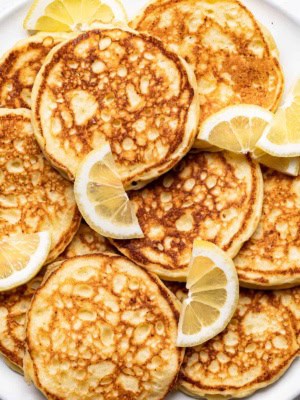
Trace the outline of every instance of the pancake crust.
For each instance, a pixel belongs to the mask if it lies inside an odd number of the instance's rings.
[[[256,291],[245,289],[241,289],[239,302],[237,310],[232,320],[223,332],[203,345],[187,349],[179,378],[179,389],[193,397],[220,398],[244,397],[276,381],[287,369],[297,355],[298,346],[292,319],[287,309],[272,292]],[[177,285],[175,293],[184,291]]]
[[[27,283],[11,291],[0,293],[0,353],[5,357],[4,359],[11,363],[11,367],[19,368],[22,371],[24,352],[25,326],[26,316],[32,297],[42,280],[42,271],[39,275]]]
[[[176,164],[188,151],[194,141],[197,129],[199,110],[195,76],[178,56],[166,50],[160,41],[133,31],[107,27],[102,30],[92,30],[58,46],[49,54],[35,82],[33,93],[33,120],[36,137],[47,156],[54,165],[73,180],[80,161],[105,138],[109,140],[116,163],[123,182],[126,188],[136,187],[160,175]]]
[[[93,230],[86,224],[82,222],[77,232],[72,241],[61,255],[60,258],[61,259],[69,258],[82,255],[99,253],[108,252],[115,253],[116,251],[115,249],[106,238],[102,236]]]
[[[50,165],[44,158],[33,134],[31,123],[31,114],[29,110],[23,109],[12,110],[6,109],[0,109],[0,238],[18,233],[31,233],[46,230],[50,230],[52,240],[51,249],[47,261],[48,263],[57,258],[70,242],[78,229],[81,217],[76,205],[72,185],[57,172]]]
[[[0,59],[0,107],[15,108],[31,108],[31,93],[34,81],[39,70],[46,56],[53,47],[70,37],[70,34],[58,33],[41,33],[27,38],[20,41]]]
[[[276,110],[283,92],[284,79],[273,44],[270,40],[268,33],[267,42],[262,30],[249,10],[236,0],[161,0],[151,3],[137,19],[131,25],[139,31],[146,32],[164,41],[172,51],[176,52],[194,67],[197,80],[201,107],[201,114],[200,123],[214,113],[227,106],[242,103],[259,105],[272,111]]]
[[[300,285],[300,233],[299,229],[300,221],[300,177],[292,177],[270,170],[266,170],[263,175],[264,179],[264,199],[262,216],[258,227],[255,233],[247,243],[245,243],[235,260],[235,264],[238,272],[240,281],[243,285],[248,286],[271,288],[279,288]]]
[[[151,183],[143,190],[129,193],[130,200],[134,203],[138,219],[144,234],[144,238],[128,240],[115,240],[111,241],[119,251],[138,264],[155,273],[167,280],[185,280],[188,266],[191,256],[193,242],[195,238],[211,241],[220,247],[232,257],[236,255],[243,243],[252,235],[256,228],[261,214],[262,199],[263,191],[260,167],[249,158],[242,155],[234,155],[223,151],[223,153],[197,153],[187,155],[173,171]]]
[[[123,257],[113,255],[103,254],[77,257],[64,261],[48,278],[36,292],[28,312],[26,345],[27,351],[24,360],[25,375],[51,400],[82,400],[95,399],[158,400],[163,399],[174,384],[182,361],[184,350],[176,347],[178,315],[177,305],[172,296],[159,279],[143,270]]]

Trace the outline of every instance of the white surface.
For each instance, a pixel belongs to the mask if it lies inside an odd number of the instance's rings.
[[[265,0],[244,0],[245,5],[254,13],[257,19],[268,27],[274,36],[279,48],[281,55],[281,60],[286,78],[286,86],[288,89],[300,71],[300,1],[298,0]],[[28,7],[27,1],[19,0],[0,0],[0,52],[1,54],[12,46],[16,40],[24,37],[25,33],[22,28],[22,21]],[[26,384],[23,377],[12,371],[6,366],[4,362],[0,358],[0,400],[40,400],[45,398],[32,387]],[[276,383],[265,389],[258,392],[251,397],[251,400],[291,400],[300,394],[300,358],[293,363],[293,364],[284,377]],[[137,7],[142,7],[148,0],[123,0],[123,1],[131,15]],[[190,398],[178,392],[168,396],[167,400],[186,400]],[[282,11],[271,6],[272,3],[278,5]],[[297,26],[297,19],[299,22]]]

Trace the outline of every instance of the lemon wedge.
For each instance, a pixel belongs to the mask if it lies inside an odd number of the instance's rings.
[[[274,118],[274,114],[264,108],[254,105],[248,105],[242,104],[240,105],[230,106],[223,109],[209,117],[201,126],[196,145],[203,150],[205,147],[210,151],[215,151],[217,148],[227,150],[236,153],[250,153],[254,159],[260,163],[276,170],[290,175],[297,176],[299,171],[299,165],[300,163],[298,158],[273,157],[257,147],[257,142],[262,136],[264,131]]]
[[[80,30],[90,25],[95,21],[107,24],[119,22],[127,23],[127,16],[123,5],[117,0],[35,0],[31,6],[24,21],[23,25],[25,29],[31,30],[51,32],[64,32]]]
[[[113,159],[110,146],[107,142],[103,142],[98,149],[91,152],[85,157],[77,172],[74,186],[76,199],[78,207],[84,218],[91,228],[103,236],[118,239],[126,239],[143,237],[143,233],[139,224],[133,207],[125,191],[120,177]]]
[[[264,108],[254,105],[247,105],[243,104],[241,105],[229,106],[223,109],[207,118],[201,126],[197,139],[204,141],[211,145],[230,151],[237,153],[246,153],[251,152],[255,149],[257,141],[258,141],[266,127],[273,120],[273,114]]]
[[[269,126],[265,130],[262,136],[256,145],[265,152],[278,157],[291,157],[300,156],[300,78],[299,78],[293,89],[289,94],[284,103],[277,111],[274,118]]]
[[[293,157],[289,158],[281,157],[276,157],[272,156],[257,148],[256,148],[252,154],[253,159],[254,159],[261,164],[266,166],[277,171],[293,176],[298,176],[300,171],[300,157]]]
[[[16,235],[1,239],[0,244],[0,291],[4,291],[12,289],[25,283],[32,279],[39,271],[45,262],[50,251],[51,241],[51,237],[49,231],[47,231],[37,233]]]
[[[192,258],[189,266],[186,286],[188,290],[188,296],[183,301],[180,315],[178,331],[177,345],[181,347],[188,347],[200,345],[223,331],[231,319],[236,309],[239,296],[239,286],[237,274],[233,261],[219,248],[212,243],[196,239],[193,246]]]

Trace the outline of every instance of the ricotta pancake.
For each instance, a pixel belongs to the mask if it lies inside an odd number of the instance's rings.
[[[31,94],[34,81],[39,70],[46,56],[53,47],[70,37],[70,34],[58,33],[41,33],[27,38],[20,41],[0,59],[0,107],[15,108],[31,108]]]
[[[42,280],[43,271],[40,274],[27,283],[17,288],[7,292],[0,293],[0,352],[11,367],[19,371],[18,372],[22,371],[24,352],[25,328],[26,316],[32,297]]]
[[[61,259],[69,258],[82,255],[100,253],[106,252],[115,253],[116,251],[115,249],[106,238],[102,236],[90,228],[86,223],[82,222],[77,232],[72,241],[61,255],[60,258]]]
[[[162,42],[142,34],[129,30],[105,27],[101,30],[92,30],[81,34],[74,39],[63,43],[51,51],[37,77],[33,91],[33,119],[35,134],[39,143],[52,164],[73,180],[80,162],[92,149],[96,149],[105,137],[109,141],[119,173],[126,188],[135,188],[160,175],[172,167],[188,152],[194,141],[197,129],[199,110],[195,76],[185,62],[176,55],[166,50]]]
[[[54,270],[36,292],[28,312],[27,324],[26,351],[24,362],[25,376],[33,381],[48,399],[73,400],[105,399],[148,400],[162,400],[173,386],[180,368],[184,351],[176,346],[178,316],[177,305],[172,296],[159,279],[140,268],[125,258],[115,255],[102,254],[77,257],[62,262],[59,268]]]
[[[248,157],[227,152],[207,153],[188,154],[173,170],[166,175],[151,183],[143,190],[129,193],[130,199],[134,204],[139,222],[145,238],[126,240],[116,240],[112,241],[119,251],[138,264],[167,280],[185,280],[188,266],[191,257],[194,238],[199,238],[213,242],[224,250],[231,257],[235,256],[244,242],[252,235],[256,228],[261,214],[263,187],[260,167]]]
[[[262,217],[255,233],[244,245],[234,261],[237,269],[240,281],[243,285],[270,288],[295,286],[300,284],[300,233],[299,229],[300,221],[300,177],[291,177],[272,170],[265,170],[263,175],[264,179],[264,196]]]
[[[39,146],[35,139],[31,124],[31,114],[29,110],[23,109],[10,110],[6,109],[0,109],[0,238],[10,235],[21,233],[32,233],[47,230],[51,231],[51,249],[47,261],[48,263],[57,258],[71,241],[79,226],[81,217],[77,208],[71,183],[62,177],[44,158]]]
[[[292,319],[287,309],[272,292],[255,291],[246,289],[241,289],[240,298],[237,310],[233,318],[225,330],[214,338],[200,346],[187,349],[179,378],[179,389],[193,397],[218,398],[238,398],[248,396],[257,390],[273,383],[285,372],[297,355],[298,345]]]
[[[178,54],[193,66],[197,78],[201,109],[200,123],[214,113],[227,106],[242,103],[259,105],[272,111],[276,110],[282,96],[284,83],[283,74],[278,61],[278,53],[274,51],[274,44],[268,32],[258,24],[250,11],[237,0],[159,0],[151,3],[131,25],[139,31],[146,32],[164,41],[170,49]]]

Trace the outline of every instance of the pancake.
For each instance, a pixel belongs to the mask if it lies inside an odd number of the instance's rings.
[[[292,286],[300,285],[300,234],[299,230],[300,220],[300,177],[290,177],[284,174],[270,170],[265,170],[263,175],[264,179],[264,199],[262,216],[258,227],[254,235],[244,245],[234,261],[236,266],[241,284],[245,286],[271,288],[282,288]]]
[[[189,261],[191,257],[193,241],[197,238],[210,241],[222,248],[231,257],[235,256],[244,242],[252,235],[256,228],[261,214],[263,187],[260,167],[248,157],[241,155],[236,155],[226,152],[218,153],[196,153],[187,155],[172,172],[151,183],[143,190],[129,193],[130,199],[134,204],[139,222],[145,238],[126,240],[115,240],[111,241],[119,251],[138,264],[167,280],[185,280]]]
[[[77,232],[72,241],[61,255],[60,258],[61,259],[69,258],[82,255],[100,253],[106,252],[115,253],[116,251],[115,249],[106,238],[97,233],[93,230],[86,224],[82,222]]]
[[[297,339],[299,347],[299,356],[300,354],[300,287],[295,287],[295,288],[284,290],[279,290],[275,292],[276,294],[280,299],[283,305],[288,308],[288,309],[291,313],[292,317],[294,321],[294,327],[296,331]]]
[[[30,305],[31,300],[36,290],[41,284],[45,272],[44,268],[39,275],[26,284],[15,289],[4,293],[0,293],[0,352],[8,365],[12,368],[22,373],[25,339],[25,317]],[[82,222],[79,229],[71,242],[60,256],[59,260],[87,254],[106,252],[116,252],[110,244],[108,240],[95,232]],[[60,261],[49,265],[47,269],[46,277],[53,272],[53,270],[60,266]]]
[[[272,111],[277,110],[284,88],[283,74],[278,61],[278,53],[274,51],[274,45],[266,29],[261,29],[251,12],[237,0],[160,0],[149,4],[131,25],[137,30],[148,33],[164,41],[170,49],[180,55],[194,68],[198,84],[198,91],[200,96],[201,112],[200,124],[208,117],[226,106],[243,103],[248,104],[256,104]]]
[[[24,361],[25,376],[32,380],[48,399],[73,400],[103,399],[150,400],[162,400],[173,386],[180,368],[184,351],[176,346],[178,316],[177,305],[172,296],[159,279],[143,270],[125,258],[110,254],[77,257],[64,261],[48,278],[36,292],[28,312],[26,345],[27,349]]]
[[[239,302],[237,310],[232,320],[223,332],[203,345],[187,349],[180,373],[179,380],[179,389],[193,397],[218,398],[236,398],[248,396],[257,390],[273,383],[285,372],[297,355],[298,347],[293,322],[289,313],[276,296],[271,292],[255,291],[247,289],[241,289]]]
[[[79,226],[81,217],[77,208],[71,183],[63,178],[50,165],[44,158],[33,134],[31,123],[31,114],[29,110],[23,109],[12,110],[6,109],[0,109],[0,239],[6,236],[21,233],[32,233],[46,230],[50,230],[52,242],[51,249],[47,261],[48,263],[56,259],[71,241]]]
[[[166,50],[160,41],[128,30],[106,27],[101,30],[92,30],[79,35],[76,39],[65,42],[51,51],[37,77],[33,91],[33,120],[36,137],[50,161],[71,180],[73,180],[80,161],[105,138],[109,140],[119,173],[126,188],[135,188],[160,175],[171,168],[187,153],[195,139],[199,110],[195,77],[182,59]]]
[[[35,78],[46,56],[53,47],[70,37],[70,34],[58,33],[40,33],[17,42],[15,46],[7,52],[4,55],[0,60],[0,107],[15,108],[31,108],[31,92]]]
[[[15,369],[19,372],[22,371],[24,352],[25,328],[26,314],[30,304],[32,297],[42,280],[43,271],[39,275],[27,283],[17,288],[7,292],[0,293],[0,352],[8,363],[10,367]]]

